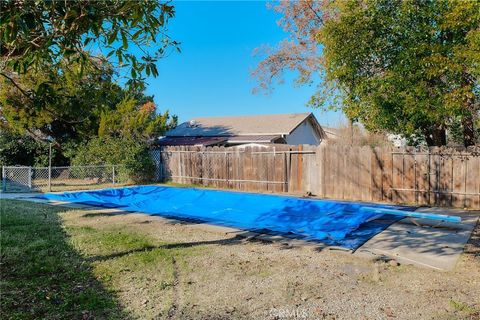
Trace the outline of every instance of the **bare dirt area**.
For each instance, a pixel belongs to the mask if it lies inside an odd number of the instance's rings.
[[[92,255],[91,249],[82,242],[75,230],[79,228],[91,228],[99,230],[127,230],[131,233],[148,239],[148,245],[137,250],[123,251],[105,258],[92,260],[97,276],[115,292],[122,305],[137,318],[222,319],[237,318],[280,319],[478,319],[480,315],[480,258],[478,254],[479,227],[454,271],[444,272],[388,262],[355,257],[345,252],[283,245],[280,241],[272,243],[241,238],[233,234],[213,232],[193,224],[168,221],[147,215],[89,211],[71,211],[63,214],[64,224],[70,232],[77,247],[86,256]],[[134,255],[153,253],[160,249],[159,257],[140,259]],[[117,259],[129,260],[129,256],[131,261],[123,261],[123,266],[119,268]]]

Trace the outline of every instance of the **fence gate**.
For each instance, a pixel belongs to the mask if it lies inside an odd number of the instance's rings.
[[[6,192],[30,192],[32,187],[32,171],[31,167],[2,167],[2,190]]]
[[[88,189],[99,187],[109,187],[121,184],[126,184],[129,180],[124,166],[112,165],[98,165],[94,166],[80,166],[58,167],[44,167],[8,166],[2,167],[2,179],[1,192],[35,192],[62,191]]]

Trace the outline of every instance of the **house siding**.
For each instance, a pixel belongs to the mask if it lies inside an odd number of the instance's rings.
[[[294,130],[290,134],[286,136],[286,140],[287,144],[295,145],[300,144],[319,145],[321,141],[320,137],[318,136],[309,120],[305,120]]]

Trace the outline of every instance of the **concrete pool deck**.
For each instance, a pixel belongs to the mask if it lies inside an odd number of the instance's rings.
[[[457,209],[439,208],[430,208],[422,207],[415,211],[462,216],[462,222],[458,224],[454,223],[440,223],[422,219],[413,219],[407,218],[397,221],[365,243],[352,254],[355,256],[364,257],[394,259],[398,262],[447,271],[453,270],[480,217],[480,211],[470,211]],[[200,228],[206,231],[237,235],[243,237],[262,241],[279,242],[288,246],[311,246],[321,249],[343,249],[338,247],[325,246],[319,243],[273,234],[266,234],[203,223],[189,222],[149,215],[167,222],[182,223],[187,223],[194,228]],[[99,213],[122,214],[128,213],[118,209],[109,209],[76,203],[43,200],[35,198],[38,194],[12,194],[0,193],[0,199],[13,199],[30,201],[78,209],[94,210]],[[140,212],[127,212],[130,214],[146,214]]]
[[[443,223],[439,224],[428,220],[420,219],[411,219],[405,218],[394,223],[382,232],[373,237],[357,250],[354,254],[361,255],[369,254],[382,255],[392,258],[402,263],[409,263],[441,270],[453,270],[461,253],[463,253],[465,245],[468,241],[476,225],[480,215],[480,211],[469,211],[457,209],[435,208],[420,208],[415,211],[461,216],[462,223]]]

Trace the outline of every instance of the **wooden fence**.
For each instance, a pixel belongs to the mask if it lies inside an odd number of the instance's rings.
[[[309,193],[324,198],[456,207],[463,208],[480,209],[480,154],[476,152],[457,151],[432,148],[425,150],[358,147],[322,144],[320,147],[279,145],[268,147],[248,147],[243,149],[218,147],[209,148],[187,147],[168,147],[151,151],[157,166],[157,180],[189,184],[199,184],[211,187],[251,191],[299,194]]]

